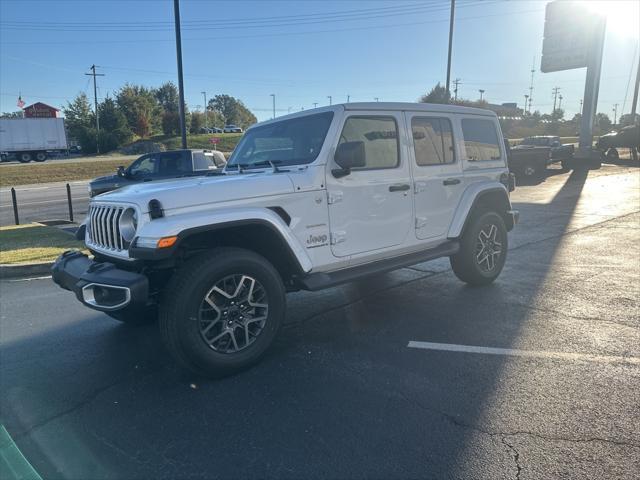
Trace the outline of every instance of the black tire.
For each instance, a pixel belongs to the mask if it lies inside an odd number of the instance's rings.
[[[502,216],[495,212],[481,212],[473,217],[465,229],[460,242],[460,252],[450,257],[450,262],[455,275],[461,280],[469,284],[478,286],[490,284],[498,277],[503,268],[507,256],[508,244],[507,231]],[[486,233],[490,233],[491,240],[490,251],[501,250],[499,255],[491,255],[490,259],[484,260],[484,257],[479,259],[481,243],[480,236],[484,231],[484,242],[488,240]],[[495,235],[491,233],[495,227]],[[489,269],[491,262],[494,266]]]
[[[47,160],[47,153],[45,152],[37,152],[35,156],[35,161],[38,162],[43,162]]]
[[[573,161],[572,163],[571,159],[565,159],[561,160],[561,166],[563,170],[567,171],[571,170],[573,166]]]
[[[530,164],[526,164],[522,169],[522,176],[526,179],[537,179],[541,174],[540,168],[534,163]]]
[[[25,152],[18,154],[18,159],[20,163],[28,163],[32,160],[32,156],[30,152]]]
[[[216,249],[192,259],[179,269],[166,287],[160,307],[159,324],[163,340],[170,353],[183,368],[200,376],[216,378],[236,373],[256,363],[264,354],[275,338],[285,315],[286,304],[284,284],[277,270],[263,257],[247,250],[227,247]],[[219,285],[227,286],[227,279],[239,278],[239,282],[229,290],[239,292],[242,286],[244,300],[239,300],[235,307],[230,298],[219,296]],[[247,325],[239,326],[244,318],[243,312],[256,326],[251,340]],[[253,314],[247,310],[238,312],[242,308],[250,308],[258,303],[268,306],[258,313],[258,308],[253,307]],[[251,299],[255,286],[260,286],[261,300]],[[207,298],[218,306],[206,313],[203,308],[207,308]],[[224,341],[229,348],[232,339],[236,351],[226,351],[221,345]],[[236,314],[237,323],[226,322]],[[204,320],[205,313],[211,314],[213,319]],[[212,329],[211,338],[207,338],[207,329]],[[212,338],[219,338],[217,346]],[[246,337],[240,336],[246,329]],[[250,285],[249,291],[243,290]],[[256,318],[263,318],[259,323]],[[236,337],[239,328],[241,333]]]
[[[606,156],[608,160],[611,160],[615,161],[619,160],[619,154],[616,148],[611,148],[607,151]]]
[[[105,312],[109,316],[127,325],[136,326],[151,324],[157,322],[158,318],[158,311],[157,307],[149,307],[149,308],[138,310],[129,310],[125,309],[120,311],[110,312]]]

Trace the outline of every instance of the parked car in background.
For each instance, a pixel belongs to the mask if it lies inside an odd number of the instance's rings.
[[[527,181],[532,180],[539,179],[545,171],[547,167],[551,162],[551,147],[545,146],[528,146],[525,148],[517,148],[519,147],[510,148],[509,142],[506,139],[504,143],[507,153],[509,170],[519,179],[523,179]]]
[[[211,133],[224,133],[222,128],[214,127],[210,127]]]
[[[228,125],[225,125],[224,129],[223,130],[224,133],[241,133],[243,132],[242,128],[232,124]]]
[[[616,148],[623,148],[636,149],[636,151],[640,153],[640,124],[635,124],[624,127],[618,131],[613,131],[600,137],[596,144],[596,148],[605,152],[609,159],[619,159],[619,154]]]
[[[559,136],[533,136],[524,138],[514,149],[524,149],[534,147],[549,147],[551,150],[551,161],[560,161],[572,158],[574,153],[575,148],[573,144],[562,144]]]
[[[189,176],[220,170],[226,165],[225,157],[221,152],[202,150],[176,150],[170,151],[146,154],[138,158],[128,167],[118,167],[117,174],[95,178],[89,185],[89,192],[91,197],[129,185],[144,182]]]

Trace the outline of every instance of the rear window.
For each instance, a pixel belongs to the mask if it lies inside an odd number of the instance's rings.
[[[494,122],[490,120],[478,119],[462,119],[462,128],[467,158],[468,161],[481,161],[500,160],[501,154],[498,138],[498,134]]]

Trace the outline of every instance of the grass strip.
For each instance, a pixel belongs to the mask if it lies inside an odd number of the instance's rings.
[[[74,248],[81,249],[85,248],[83,243],[75,239],[72,235],[54,227],[41,226],[37,224],[29,224],[16,226],[0,227],[0,264],[35,263],[53,261],[59,255],[65,251]]]

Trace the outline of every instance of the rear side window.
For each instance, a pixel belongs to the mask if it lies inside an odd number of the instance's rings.
[[[160,154],[160,162],[159,171],[161,175],[178,175],[192,172],[191,157],[184,152],[167,152]]]
[[[399,150],[397,124],[394,118],[388,117],[349,117],[345,123],[340,137],[339,144],[347,142],[360,141],[364,142],[366,159],[366,166],[361,169],[372,169],[393,168],[397,166],[399,162]]]
[[[462,128],[467,158],[468,161],[480,161],[499,160],[501,156],[498,140],[498,136],[494,122],[490,120],[474,119],[462,119]]]
[[[455,163],[453,147],[452,130],[450,121],[446,118],[424,117],[413,117],[411,122],[416,162],[419,166],[437,165]]]

